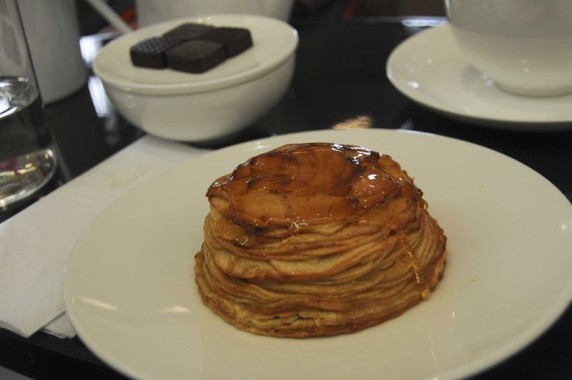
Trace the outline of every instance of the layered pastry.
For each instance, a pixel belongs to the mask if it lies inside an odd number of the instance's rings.
[[[397,316],[427,298],[442,278],[446,260],[446,238],[443,231],[429,213],[421,191],[410,176],[390,157],[361,147],[326,143],[289,144],[254,157],[237,167],[233,172],[214,181],[206,193],[211,207],[204,224],[204,244],[195,257],[196,282],[203,303],[225,320],[240,329],[262,335],[297,338],[351,333],[380,323]]]

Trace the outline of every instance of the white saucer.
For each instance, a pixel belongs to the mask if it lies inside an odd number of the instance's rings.
[[[423,31],[404,41],[390,55],[386,68],[388,78],[397,89],[405,95],[415,101],[447,116],[475,124],[512,130],[531,131],[556,130],[572,130],[572,95],[553,97],[528,97],[513,95],[499,90],[490,79],[476,70],[462,54],[450,30],[449,24]]]

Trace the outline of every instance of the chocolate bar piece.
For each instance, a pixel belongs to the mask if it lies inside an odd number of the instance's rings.
[[[167,52],[167,59],[168,65],[171,69],[181,71],[192,73],[202,73],[216,66],[226,60],[223,44],[215,42],[200,40],[191,40],[180,44]]]
[[[166,32],[162,36],[166,38],[171,38],[175,39],[180,42],[186,41],[199,38],[214,28],[213,26],[205,24],[190,23],[186,23],[180,25],[177,27]]]
[[[236,56],[253,45],[252,37],[249,30],[244,28],[224,27],[218,27],[211,30],[200,38],[203,40],[222,43],[224,46],[226,55],[228,58]]]
[[[177,40],[168,38],[156,37],[152,37],[138,43],[131,47],[130,52],[131,60],[134,66],[159,69],[167,67],[167,63],[165,53],[178,44]]]

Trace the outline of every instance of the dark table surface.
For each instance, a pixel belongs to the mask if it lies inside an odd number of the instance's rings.
[[[399,93],[389,82],[385,73],[385,65],[390,52],[402,41],[423,28],[407,26],[398,18],[368,18],[347,20],[333,19],[311,20],[292,20],[300,35],[295,74],[289,91],[275,108],[240,135],[225,145],[272,135],[309,130],[323,130],[345,120],[365,115],[373,121],[373,128],[414,130],[438,134],[472,142],[501,152],[527,165],[547,178],[572,201],[572,131],[550,132],[518,132],[482,127],[449,119],[419,106]],[[44,191],[48,192],[79,175],[140,137],[144,134],[126,122],[101,100],[101,94],[93,83],[65,99],[46,107],[46,117],[56,139],[61,163],[58,173]],[[59,339],[41,332],[25,339],[0,328],[0,365],[30,377],[40,379],[109,379],[123,377],[102,362],[84,346],[79,338]],[[572,308],[569,307],[557,322],[542,336],[513,356],[484,372],[474,375],[473,379],[572,379]],[[25,203],[0,213],[1,222],[29,204]]]

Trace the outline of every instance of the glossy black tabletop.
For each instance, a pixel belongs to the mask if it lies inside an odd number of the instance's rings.
[[[397,18],[369,18],[348,20],[293,21],[300,38],[294,78],[288,92],[275,108],[240,135],[213,148],[262,137],[301,131],[329,129],[340,123],[366,118],[373,128],[414,130],[447,136],[471,142],[494,149],[519,161],[540,173],[572,200],[572,130],[557,132],[523,132],[483,127],[449,119],[418,105],[398,92],[386,78],[385,65],[390,52],[402,41],[422,29],[417,21],[415,28]],[[95,84],[91,83],[70,97],[46,107],[46,116],[57,142],[61,163],[59,173],[45,191],[50,191],[79,175],[143,135],[140,131],[127,123],[103,102]],[[59,339],[41,332],[27,340],[0,328],[0,365],[33,378],[80,379],[123,378],[118,373],[99,360],[77,339]],[[572,379],[572,310],[570,306],[560,319],[543,335],[519,353],[484,372],[474,375],[473,379]],[[0,220],[8,218],[22,207],[4,211]]]

